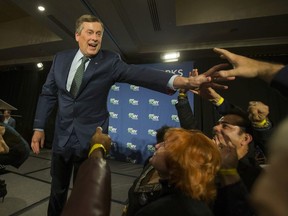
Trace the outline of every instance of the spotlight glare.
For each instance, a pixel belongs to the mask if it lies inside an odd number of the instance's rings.
[[[38,10],[42,12],[45,11],[45,7],[44,7],[40,5],[39,7],[38,5]]]
[[[43,63],[39,62],[41,63],[37,63],[37,68],[41,69],[42,67],[43,69]]]
[[[180,57],[180,53],[178,52],[170,52],[172,53],[167,53],[163,55],[162,54],[162,58],[163,60],[176,59]]]

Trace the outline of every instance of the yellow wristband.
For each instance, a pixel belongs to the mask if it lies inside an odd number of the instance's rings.
[[[188,96],[184,93],[179,93],[179,96],[181,97],[185,97]]]
[[[105,156],[106,155],[106,151],[105,147],[101,144],[94,144],[91,148],[89,152],[88,157],[89,157],[94,150],[98,148],[102,148],[104,152]]]
[[[237,175],[238,174],[237,169],[233,168],[229,169],[220,169],[219,172],[221,175]]]
[[[262,127],[266,125],[267,123],[267,119],[266,118],[260,122],[253,122],[253,125],[257,127]]]
[[[224,98],[223,97],[219,97],[221,98],[217,101],[218,102],[214,104],[217,106],[219,106],[224,102]]]

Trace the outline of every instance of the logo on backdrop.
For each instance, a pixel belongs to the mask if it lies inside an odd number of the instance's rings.
[[[140,88],[138,87],[140,86],[130,85],[130,90],[135,91],[139,91]]]
[[[154,145],[147,145],[147,150],[152,153],[153,152],[155,152],[155,148]]]
[[[114,85],[111,87],[112,92],[113,91],[120,91],[120,86]]]
[[[132,150],[136,150],[136,145],[135,145],[132,143],[131,142],[127,142],[126,146],[128,146],[126,147]]]
[[[171,120],[175,122],[179,122],[179,120],[178,115],[171,115]]]
[[[109,126],[108,129],[109,132],[113,133],[117,133],[117,128],[112,127],[114,126]]]
[[[172,99],[171,102],[172,105],[176,105],[178,102],[178,100],[176,99]]]
[[[116,98],[111,98],[110,101],[111,104],[115,105],[119,105],[119,100],[115,99]]]
[[[134,120],[138,120],[138,115],[137,115],[133,113],[129,113],[128,116],[130,119]]]
[[[136,130],[132,128],[127,128],[128,133],[132,135],[137,135],[137,130]]]
[[[157,100],[153,99],[149,99],[149,104],[153,106],[159,106],[160,102]]]
[[[139,105],[139,101],[134,99],[129,99],[129,104],[136,106]]]
[[[173,75],[178,75],[183,76],[183,69],[174,69],[176,70],[170,69],[172,70],[166,69],[168,70],[164,70],[165,72],[175,74]]]
[[[113,119],[118,119],[118,114],[113,112],[109,112],[110,117]]]
[[[154,114],[149,114],[148,117],[150,120],[155,121],[159,121],[159,116],[158,116]]]
[[[153,129],[149,129],[148,131],[148,135],[155,137],[156,137],[157,132],[154,130]]]

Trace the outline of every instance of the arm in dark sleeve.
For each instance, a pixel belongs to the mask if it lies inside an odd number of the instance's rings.
[[[228,114],[226,113],[230,113],[228,112],[236,107],[236,106],[225,99],[222,104],[218,106],[214,105],[214,106],[219,114],[222,116]]]
[[[235,183],[218,189],[217,194],[217,196],[214,205],[213,212],[215,216],[250,216],[254,215],[248,199],[249,194],[245,186],[242,182],[243,181],[239,181]]]
[[[111,176],[110,169],[105,159],[99,158],[95,158],[89,157],[80,167],[73,188],[72,192],[65,206],[61,216],[72,216],[70,215],[79,216],[109,216],[110,212],[111,194]]]
[[[273,126],[271,122],[270,122],[268,126],[263,128],[259,128],[253,127],[253,138],[255,145],[255,146],[259,146],[259,147],[266,156],[268,152],[268,150],[266,144],[270,137],[273,131]]]
[[[195,117],[190,105],[189,101],[187,97],[179,97],[178,95],[178,103],[175,105],[180,123],[180,126],[185,129],[197,129],[199,128]]]
[[[288,65],[287,65],[279,71],[273,79],[271,83],[271,87],[272,87],[278,90],[283,96],[288,97]]]

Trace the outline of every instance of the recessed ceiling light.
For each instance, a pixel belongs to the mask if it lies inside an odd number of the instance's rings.
[[[179,58],[180,54],[179,52],[172,52],[170,53],[165,53],[162,57],[162,59],[166,60],[171,59]]]
[[[38,10],[42,12],[45,11],[45,7],[43,6],[38,6]]]
[[[40,62],[38,63],[37,64],[37,68],[42,69],[43,68],[43,64],[44,63]]]
[[[166,53],[161,56],[161,57],[165,62],[169,62],[178,61],[179,56],[180,58],[180,53],[178,52],[172,52],[170,53]]]

